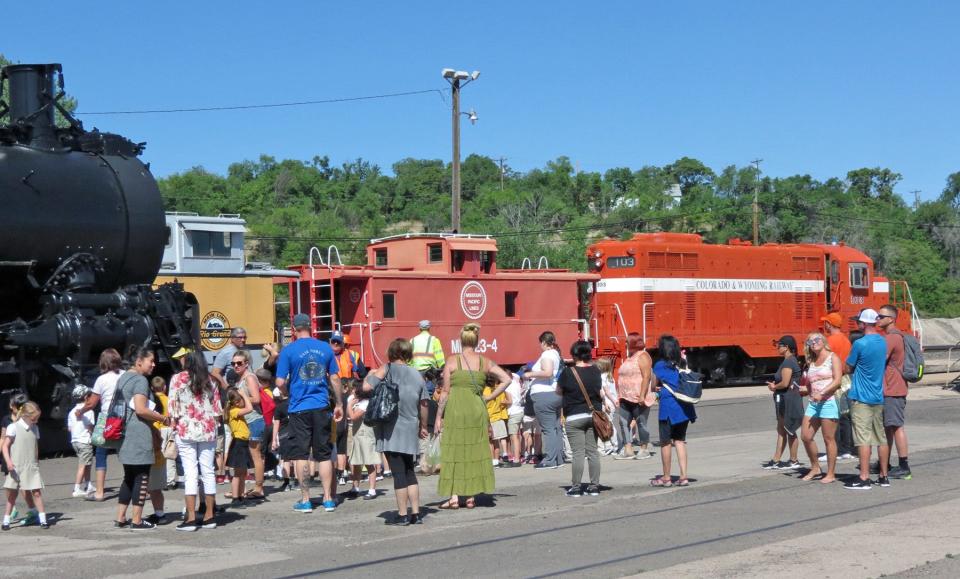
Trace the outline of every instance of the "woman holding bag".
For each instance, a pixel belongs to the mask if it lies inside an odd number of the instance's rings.
[[[582,489],[582,479],[585,457],[589,467],[590,482],[586,489],[586,494],[593,496],[599,495],[599,481],[601,468],[600,457],[597,447],[598,434],[595,428],[593,412],[599,409],[602,413],[603,397],[602,375],[599,368],[592,364],[592,348],[589,342],[580,340],[571,345],[570,352],[576,366],[565,368],[558,379],[556,392],[562,399],[562,405],[566,428],[566,435],[573,453],[571,486],[566,492],[566,497],[580,497],[585,493]]]
[[[420,523],[419,485],[414,470],[414,462],[419,449],[419,438],[426,438],[427,406],[428,396],[424,380],[420,373],[409,364],[413,357],[413,348],[410,341],[398,337],[389,345],[387,355],[389,363],[367,375],[362,387],[363,393],[372,394],[377,386],[385,381],[397,388],[397,410],[395,419],[388,423],[374,426],[376,441],[375,452],[384,453],[392,474],[398,509],[397,516],[386,520],[386,525],[403,526]],[[375,478],[372,470],[368,470],[371,478]],[[373,410],[368,406],[366,411]]]
[[[176,444],[183,467],[185,480],[184,491],[186,514],[182,523],[177,527],[177,531],[195,531],[198,527],[196,516],[196,501],[198,493],[198,468],[203,481],[205,500],[205,510],[203,522],[199,525],[206,529],[215,529],[214,510],[216,487],[214,462],[218,420],[223,412],[218,388],[208,372],[206,363],[201,353],[191,352],[183,358],[184,371],[174,376],[171,382],[169,398],[169,413],[173,421]]]

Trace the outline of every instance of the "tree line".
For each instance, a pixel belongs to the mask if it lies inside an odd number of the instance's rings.
[[[865,251],[874,260],[877,271],[892,279],[906,279],[923,316],[960,317],[960,171],[947,177],[941,196],[913,207],[894,191],[902,176],[887,168],[861,168],[821,181],[804,174],[785,177],[761,176],[753,166],[729,166],[717,172],[698,160],[685,157],[662,167],[616,168],[601,172],[578,172],[565,156],[527,172],[516,172],[483,155],[471,155],[462,162],[462,232],[498,235],[500,267],[519,267],[525,257],[546,256],[551,266],[584,270],[586,244],[606,236],[624,238],[638,231],[698,232],[713,243],[752,238],[751,206],[756,189],[760,206],[760,239],[762,243],[843,242]],[[338,245],[345,262],[361,263],[367,239],[396,233],[449,230],[451,166],[440,159],[403,159],[393,164],[390,175],[362,158],[335,166],[325,155],[307,161],[280,160],[264,155],[257,160],[233,163],[223,176],[198,167],[158,180],[168,210],[204,214],[239,213],[248,221],[250,258],[285,265],[304,262],[311,246]]]

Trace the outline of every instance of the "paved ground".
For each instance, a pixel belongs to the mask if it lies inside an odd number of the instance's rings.
[[[292,493],[274,493],[266,504],[223,516],[218,530],[176,534],[171,525],[146,533],[112,529],[113,506],[69,498],[74,459],[43,460],[48,511],[57,517],[52,529],[16,528],[0,536],[1,576],[42,573],[80,577],[114,576],[167,577],[201,573],[229,577],[298,576],[343,573],[364,577],[475,577],[495,574],[508,577],[571,576],[611,577],[653,573],[676,576],[763,577],[789,572],[831,577],[960,577],[960,477],[960,445],[956,436],[960,415],[960,394],[930,387],[914,389],[908,409],[913,479],[865,492],[846,491],[838,484],[804,483],[795,474],[771,473],[758,468],[773,447],[771,402],[760,388],[712,390],[698,408],[700,420],[690,428],[691,488],[652,489],[647,481],[660,472],[659,458],[643,461],[604,461],[602,479],[606,489],[600,497],[571,499],[561,495],[571,469],[536,473],[530,468],[497,471],[498,491],[473,510],[437,511],[436,477],[423,478],[427,517],[423,526],[404,528],[385,527],[382,520],[396,509],[391,489],[375,501],[346,500],[335,513],[294,514],[290,509],[295,497]],[[170,505],[179,510],[181,492],[166,493]],[[120,469],[111,462],[108,482],[115,487]],[[855,463],[841,463],[840,475],[853,475]]]

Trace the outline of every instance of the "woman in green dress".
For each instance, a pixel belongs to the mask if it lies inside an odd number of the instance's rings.
[[[450,496],[449,500],[440,505],[440,509],[458,509],[460,495],[468,496],[465,507],[475,507],[475,495],[493,492],[495,484],[488,434],[489,420],[485,403],[499,396],[510,383],[510,376],[494,363],[478,354],[475,349],[479,341],[480,325],[468,322],[461,330],[460,339],[462,350],[460,354],[449,356],[446,360],[435,428],[436,433],[444,432],[441,439],[441,467],[438,491],[441,496]],[[499,383],[489,396],[481,395],[487,373],[495,375]]]

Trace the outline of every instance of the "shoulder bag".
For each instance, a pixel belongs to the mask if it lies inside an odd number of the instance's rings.
[[[390,363],[388,363],[384,377],[376,386],[369,401],[363,420],[364,424],[371,427],[389,425],[397,419],[398,414],[399,396],[398,387],[392,382],[390,374]]]
[[[610,440],[613,432],[613,428],[609,418],[604,412],[596,410],[593,405],[588,393],[576,367],[570,369],[591,411],[594,430],[597,436],[601,441],[606,442]]]

